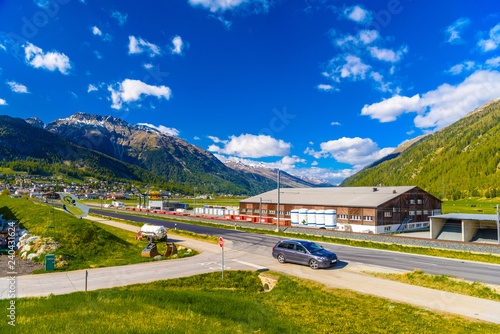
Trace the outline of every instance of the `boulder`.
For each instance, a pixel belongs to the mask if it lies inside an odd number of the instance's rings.
[[[36,254],[32,253],[34,254],[30,254],[27,256],[27,260],[33,261],[34,259],[40,257],[38,256],[40,255]]]

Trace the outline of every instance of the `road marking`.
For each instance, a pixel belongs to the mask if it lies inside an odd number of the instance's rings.
[[[239,260],[233,259],[234,261],[239,263],[242,264],[252,267],[256,268],[257,269],[261,269],[265,268],[265,267],[257,265],[247,262]]]

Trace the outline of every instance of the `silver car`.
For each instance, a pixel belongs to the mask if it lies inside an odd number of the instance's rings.
[[[311,241],[291,240],[281,240],[273,248],[272,253],[273,257],[277,259],[280,263],[291,262],[293,263],[309,265],[312,269],[325,268],[336,265],[338,261],[337,255],[334,253],[324,249],[323,247]]]

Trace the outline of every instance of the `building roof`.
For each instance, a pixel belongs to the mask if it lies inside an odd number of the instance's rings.
[[[452,214],[447,214],[431,216],[430,218],[438,218],[447,219],[464,220],[485,221],[497,221],[497,215],[495,214],[468,214],[454,213],[450,213]]]
[[[377,207],[403,194],[416,188],[416,186],[397,186],[393,187],[332,187],[310,188],[280,188],[280,204],[305,205],[340,206],[351,207]],[[277,203],[277,189],[272,190],[240,201],[240,203],[258,203],[261,198],[263,203]]]

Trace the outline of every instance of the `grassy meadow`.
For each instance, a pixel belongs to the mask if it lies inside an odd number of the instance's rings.
[[[471,198],[463,199],[452,201],[443,201],[442,210],[443,214],[454,213],[484,214],[496,214],[496,205],[500,203],[500,198],[481,198],[477,197],[475,198]]]
[[[279,278],[277,285],[269,292],[264,292],[257,272],[239,271],[227,271],[222,281],[220,273],[211,273],[189,277],[103,290],[37,298],[23,298],[16,301],[18,310],[16,332],[43,333],[238,333],[460,333],[500,333],[500,325],[481,322],[428,310],[346,290],[327,289],[322,285],[313,282],[276,274]],[[1,299],[0,308],[6,309],[8,301]],[[7,333],[9,329],[2,325],[2,333]]]
[[[103,224],[79,219],[65,212],[55,209],[54,213],[56,240],[60,245],[56,252],[57,256],[62,256],[68,265],[56,269],[56,271],[63,271],[123,265],[136,263],[157,261],[151,258],[141,257],[141,251],[147,244],[146,240],[141,241],[135,240],[136,233],[124,230]],[[14,199],[4,196],[0,196],[0,213],[6,219],[12,219],[19,220],[23,227],[32,232],[36,236],[45,237],[47,233],[47,225],[50,214],[50,206],[36,203],[23,199]],[[195,251],[180,250],[175,258],[179,258],[194,255]],[[158,243],[158,249],[160,253],[166,250],[165,243]],[[38,260],[43,263],[44,256]]]

